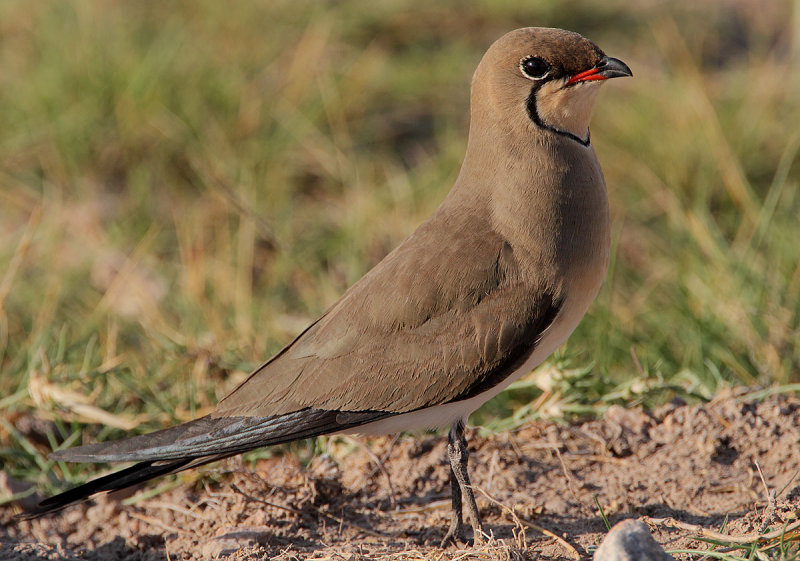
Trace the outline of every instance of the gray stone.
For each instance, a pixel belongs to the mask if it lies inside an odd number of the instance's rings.
[[[594,554],[594,561],[674,561],[674,558],[667,554],[655,540],[650,533],[648,527],[641,521],[630,519],[616,524],[610,531]]]

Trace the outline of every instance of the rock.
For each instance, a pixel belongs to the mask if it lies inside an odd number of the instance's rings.
[[[628,519],[615,525],[607,535],[594,555],[594,561],[674,561],[674,558],[667,554],[653,538],[645,524],[639,520]]]

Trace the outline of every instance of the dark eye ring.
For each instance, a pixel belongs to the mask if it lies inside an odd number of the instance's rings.
[[[541,79],[550,71],[550,64],[541,58],[531,56],[520,61],[520,70],[527,76],[533,79]]]

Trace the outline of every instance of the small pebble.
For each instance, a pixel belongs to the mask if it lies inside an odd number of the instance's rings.
[[[674,561],[674,558],[667,554],[655,540],[650,533],[648,527],[641,521],[629,519],[615,525],[606,536],[594,555],[594,561]]]

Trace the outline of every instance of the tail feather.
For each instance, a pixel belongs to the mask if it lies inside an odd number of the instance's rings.
[[[19,518],[25,520],[36,518],[62,509],[73,504],[81,502],[98,493],[117,491],[160,476],[180,471],[193,460],[186,459],[162,463],[148,461],[139,463],[114,473],[99,478],[39,502],[31,511],[21,514]]]
[[[18,516],[20,520],[28,520],[40,517],[60,510],[69,506],[83,502],[97,494],[117,491],[166,475],[176,473],[229,457],[234,454],[219,454],[204,458],[189,458],[167,462],[149,461],[141,462],[127,468],[93,480],[59,494],[40,501],[33,509]]]
[[[216,417],[208,416],[180,425],[151,433],[117,441],[92,444],[53,452],[49,457],[54,460],[78,462],[104,462],[137,461],[135,465],[91,481],[42,501],[31,511],[19,516],[23,519],[35,518],[83,501],[95,494],[120,490],[165,475],[199,466],[257,448],[349,429],[394,414],[381,411],[359,411],[345,412],[310,409],[270,417]]]
[[[382,411],[343,412],[309,409],[271,417],[216,417],[207,416],[176,426],[146,434],[112,442],[104,442],[55,451],[49,457],[55,460],[78,462],[108,462],[177,460],[189,457],[196,458],[215,455],[222,452],[232,455],[258,448],[347,429],[391,415]]]

